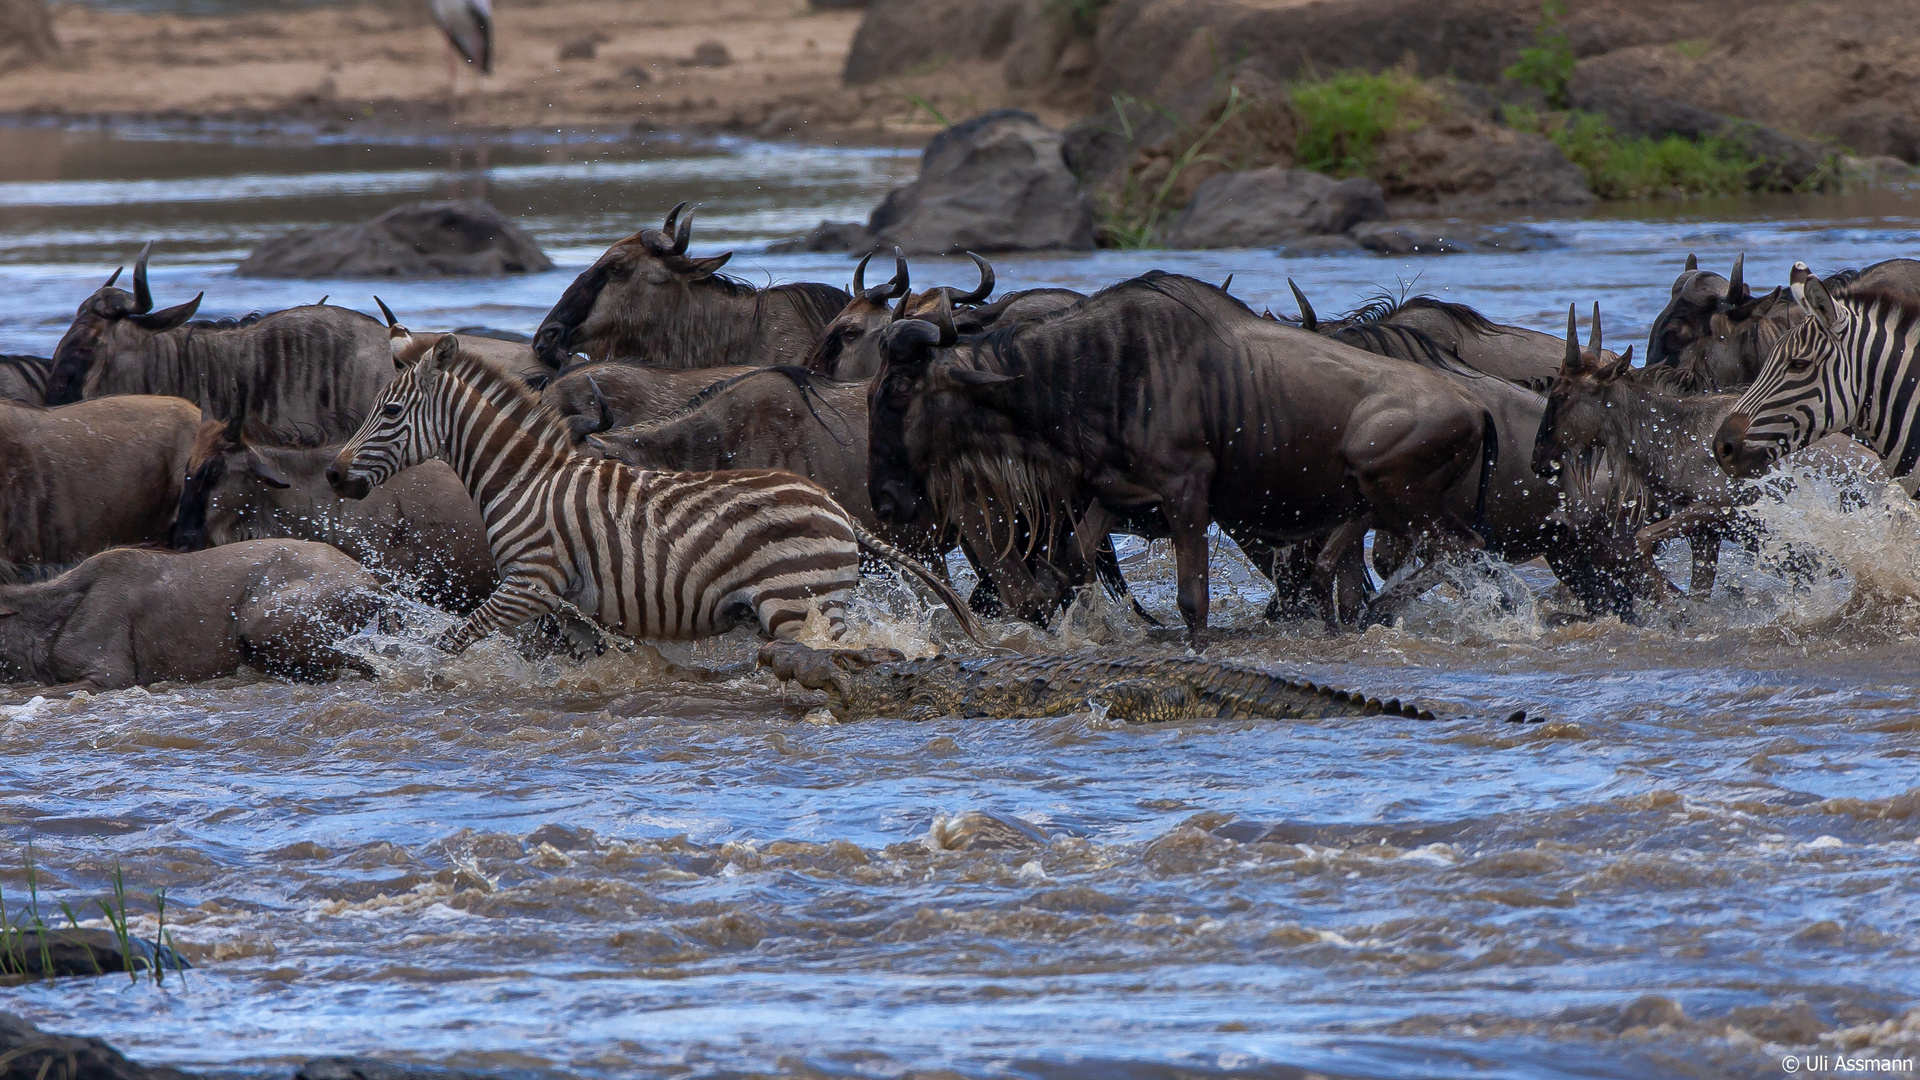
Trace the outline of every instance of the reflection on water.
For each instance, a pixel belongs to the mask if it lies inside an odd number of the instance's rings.
[[[1920,518],[1879,472],[1846,457],[1795,467],[1757,511],[1768,531],[1756,551],[1728,547],[1717,597],[1629,625],[1563,621],[1564,603],[1536,566],[1463,577],[1419,602],[1400,626],[1350,636],[1260,621],[1267,591],[1224,543],[1216,581],[1217,655],[1428,704],[1460,721],[1199,722],[1136,728],[1089,713],[1043,721],[808,723],[808,699],[750,671],[751,637],[567,662],[526,659],[499,640],[450,661],[427,650],[433,626],[357,642],[382,677],[311,688],[243,678],[53,702],[15,691],[0,712],[0,832],[34,844],[42,893],[70,901],[100,895],[117,862],[135,889],[167,888],[180,945],[199,965],[183,990],[76,982],[11,989],[7,1004],[46,1025],[107,1035],[148,1061],[255,1068],[319,1053],[369,1052],[474,1068],[619,1076],[786,1075],[1297,1076],[1623,1077],[1772,1075],[1785,1050],[1912,1057],[1920,1050],[1919,795],[1911,756],[1920,699],[1912,658],[1920,625]],[[205,287],[214,314],[366,291],[367,284],[243,282],[229,271],[251,239],[289,227],[363,217],[435,185],[435,146],[120,141],[33,131],[61,151],[0,181],[0,350],[50,348],[78,300],[149,235],[164,239],[153,276],[162,303]],[[1124,253],[996,259],[1004,285],[1096,285],[1153,266],[1224,278],[1255,304],[1280,303],[1290,274],[1328,311],[1403,280],[1548,329],[1571,301],[1602,300],[1614,342],[1642,335],[1686,249],[1714,267],[1747,250],[1749,280],[1780,280],[1794,258],[1830,268],[1914,252],[1914,217],[1904,194],[1731,209],[1702,205],[1544,223],[1571,247],[1525,256],[1284,260],[1263,252]],[[529,222],[564,266],[530,280],[379,287],[412,322],[530,327],[598,247],[685,197],[702,200],[695,246],[734,244],[743,275],[845,280],[846,259],[750,253],[823,217],[857,217],[914,164],[911,155],[730,144],[550,146],[499,147],[494,199]],[[1032,647],[1178,651],[1123,611],[1089,597],[1056,636],[1002,625]],[[1171,561],[1164,545],[1131,544],[1125,568],[1150,609],[1172,620]],[[895,588],[865,586],[868,633],[912,643],[930,632]],[[12,903],[26,890],[18,847],[0,851],[0,883]],[[969,810],[1017,818],[1036,829],[967,833]],[[963,263],[922,260],[915,281],[971,280]],[[1548,718],[1523,727],[1488,720],[1522,706]]]

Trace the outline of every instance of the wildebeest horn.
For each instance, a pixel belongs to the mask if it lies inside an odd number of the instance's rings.
[[[1690,271],[1694,271],[1698,269],[1698,263],[1696,255],[1690,252],[1686,259],[1685,266],[1685,270]]]
[[[1730,303],[1737,303],[1744,299],[1744,295],[1746,288],[1744,281],[1744,252],[1740,252],[1736,257],[1729,278],[1727,298]]]
[[[135,313],[146,313],[152,309],[153,299],[149,288],[147,275],[148,261],[153,241],[148,241],[143,247],[137,259],[134,273]]]
[[[957,340],[958,334],[955,326],[951,302],[946,294],[942,293],[929,320],[939,329],[940,337],[938,344],[942,347],[950,346]]]
[[[909,293],[903,291],[893,309],[889,321],[896,322],[906,319],[908,306],[911,298]]]
[[[983,257],[969,250],[967,255],[975,264],[979,272],[979,282],[973,291],[965,293],[958,293],[948,289],[948,294],[955,304],[976,304],[984,301],[991,295],[996,283],[996,275],[990,263]]]
[[[1581,366],[1581,356],[1577,341],[1576,304],[1570,304],[1567,325],[1566,348],[1562,371],[1567,374],[1577,374]]]
[[[1300,314],[1302,328],[1309,331],[1317,331],[1318,322],[1317,317],[1309,302],[1300,288],[1289,278],[1288,283],[1296,300]]]
[[[674,255],[684,255],[690,242],[693,213],[690,209],[672,232],[673,243],[667,254]]]
[[[1235,274],[1229,273],[1218,288],[1223,292],[1228,292]]]
[[[130,316],[130,321],[142,328],[158,332],[176,328],[193,317],[204,297],[203,291],[189,301],[161,311],[141,313]]]
[[[1600,305],[1596,300],[1593,306],[1593,316],[1588,349],[1597,359],[1601,350],[1602,337]]]
[[[324,294],[315,306],[325,306],[327,302],[330,298],[330,294]]]
[[[391,329],[397,325],[397,318],[388,306],[375,294],[374,299],[386,321],[386,325]]]
[[[609,404],[592,377],[588,376],[587,381],[594,401],[600,417],[594,426],[584,434],[595,434],[607,431],[613,426],[613,420]]]
[[[681,201],[672,208],[666,216],[661,230],[669,236],[674,234],[678,217],[690,204],[686,201]]]
[[[900,248],[896,247],[894,251],[896,262],[895,275],[887,282],[862,291],[863,298],[872,303],[883,304],[888,299],[897,297],[901,298],[903,305],[910,290],[910,277],[907,263]]]
[[[857,295],[865,292],[864,277],[865,270],[869,262],[878,249],[874,251],[869,251],[857,264],[852,283],[852,292]]]
[[[124,266],[116,268],[101,288],[108,288],[113,286],[117,281],[124,269]]]

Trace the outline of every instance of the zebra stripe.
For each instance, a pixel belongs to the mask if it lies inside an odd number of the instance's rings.
[[[464,623],[443,635],[440,646],[456,653],[480,638],[554,610],[562,598],[603,623],[635,637],[688,639],[723,633],[748,613],[773,637],[792,638],[814,606],[826,615],[835,639],[845,631],[845,603],[858,583],[860,548],[873,544],[822,488],[794,474],[769,470],[698,472],[640,471],[619,462],[576,456],[564,423],[511,375],[461,351],[451,334],[387,386],[362,428],[342,449],[334,467],[341,483],[381,483],[405,468],[439,454],[449,461],[481,508],[503,584]],[[941,599],[961,611],[949,590]]]
[[[1831,433],[1846,432],[1874,449],[1898,477],[1909,475],[1920,461],[1920,365],[1915,362],[1919,345],[1920,299],[1858,279],[1827,293],[1815,283],[1807,290],[1809,315],[1776,341],[1759,376],[1741,397],[1734,415],[1749,417],[1746,443],[1768,446],[1771,460],[1805,447]],[[1820,312],[1819,297],[1830,299],[1831,314]]]

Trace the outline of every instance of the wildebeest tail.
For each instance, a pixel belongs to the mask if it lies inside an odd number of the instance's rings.
[[[1488,497],[1499,458],[1499,434],[1491,412],[1483,410],[1483,437],[1481,469],[1472,524],[1472,529],[1484,539]]]
[[[942,581],[916,560],[869,533],[858,522],[848,518],[856,540],[862,549],[911,574],[932,591],[958,620],[964,633],[977,644],[985,644],[969,608],[946,582]]]

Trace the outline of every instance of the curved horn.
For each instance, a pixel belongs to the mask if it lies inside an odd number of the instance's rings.
[[[1220,291],[1225,292],[1229,292],[1234,275],[1230,272],[1219,287]]]
[[[1593,316],[1589,339],[1588,350],[1598,357],[1601,350],[1602,337],[1600,304],[1596,301],[1593,306]]]
[[[691,234],[691,225],[694,213],[689,209],[672,232],[673,244],[667,253],[671,255],[684,255],[689,245]]]
[[[1317,332],[1318,326],[1317,317],[1309,302],[1304,294],[1290,277],[1288,283],[1296,300],[1300,312],[1302,329]]]
[[[903,292],[900,296],[897,303],[892,311],[889,322],[897,322],[907,318],[907,310],[911,297],[909,293]]]
[[[124,269],[124,266],[117,268],[100,288],[111,288],[117,281]]]
[[[134,276],[134,290],[136,301],[134,313],[145,313],[152,310],[153,301],[148,282],[148,261],[153,241],[148,241],[143,247],[136,261]]]
[[[940,333],[938,344],[942,347],[950,346],[957,340],[958,334],[955,326],[951,302],[945,293],[942,293],[929,320],[937,327]]]
[[[1727,298],[1730,303],[1737,303],[1745,298],[1746,287],[1744,281],[1744,252],[1740,252],[1736,257],[1729,278]]]
[[[204,291],[187,302],[161,311],[137,314],[129,318],[134,324],[157,332],[173,329],[183,324],[194,316],[204,297]]]
[[[587,381],[594,401],[600,417],[594,426],[584,434],[595,434],[605,432],[613,426],[613,420],[609,404],[593,378],[589,375]]]
[[[1581,366],[1581,356],[1577,341],[1576,304],[1570,304],[1568,313],[1566,343],[1566,348],[1562,370],[1564,374],[1577,374]]]
[[[896,262],[896,269],[893,278],[887,283],[885,297],[906,297],[910,291],[910,276],[907,262],[900,248],[896,246],[894,250]]]
[[[374,299],[386,321],[386,325],[391,329],[397,325],[397,318],[388,306],[375,294]]]
[[[949,290],[949,295],[955,304],[976,304],[985,301],[991,294],[996,284],[996,275],[990,263],[983,257],[969,250],[967,255],[975,264],[979,272],[979,282],[973,291],[965,293],[959,293]]]
[[[1696,255],[1690,252],[1686,259],[1685,266],[1685,270],[1690,271],[1694,271],[1698,269],[1698,261]]]
[[[689,205],[688,201],[681,201],[672,208],[666,216],[663,222],[662,231],[670,236],[674,234],[678,217]]]
[[[865,292],[864,275],[867,266],[876,251],[869,251],[857,264],[852,283],[852,292],[857,295]]]

